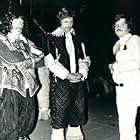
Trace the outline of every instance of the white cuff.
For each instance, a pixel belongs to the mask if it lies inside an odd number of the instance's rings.
[[[50,54],[48,54],[45,58],[44,60],[45,64],[46,66],[47,64],[47,66],[52,73],[55,73],[53,74],[63,80],[66,79],[67,76],[69,72],[61,63],[58,62],[60,61],[55,61],[52,55]]]
[[[79,74],[80,72],[83,76],[82,80],[85,81],[83,80],[87,79],[89,69],[87,68],[89,67],[88,63],[81,59],[79,59]]]

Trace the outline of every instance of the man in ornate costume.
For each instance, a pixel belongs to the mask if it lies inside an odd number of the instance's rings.
[[[52,133],[51,140],[64,140],[65,133],[64,129],[67,128],[66,139],[69,140],[83,140],[83,135],[80,127],[87,122],[87,116],[86,99],[84,89],[83,90],[84,85],[84,81],[87,77],[90,64],[90,60],[89,56],[86,56],[86,50],[84,44],[80,40],[76,34],[73,28],[73,20],[75,15],[74,11],[64,8],[59,11],[57,16],[59,20],[60,26],[48,36],[48,51],[46,48],[45,52],[45,58],[44,60],[50,71],[50,101],[51,117],[52,119],[51,124],[52,128]]]
[[[17,11],[13,13],[9,11],[1,20],[0,29],[1,32],[0,37],[0,140],[29,140],[29,135],[33,129],[35,124],[35,109],[36,107],[35,96],[34,96],[38,88],[34,72],[35,63],[41,59],[41,52],[42,51],[36,50],[37,53],[40,57],[32,53],[35,48],[34,43],[27,39],[24,35],[24,31],[26,31],[25,24],[25,20],[23,17],[21,12]]]
[[[115,33],[119,39],[115,44],[113,48],[113,52],[115,56],[116,60],[114,63],[109,65],[113,78],[113,79],[116,84],[116,101],[118,113],[119,121],[119,126],[120,140],[136,140],[136,130],[135,126],[137,110],[140,105],[140,37],[137,35],[133,35],[130,33],[131,21],[127,16],[123,14],[120,14],[115,17],[114,28]]]

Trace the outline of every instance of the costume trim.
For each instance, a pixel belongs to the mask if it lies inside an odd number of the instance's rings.
[[[59,27],[51,33],[53,36],[59,37],[63,37],[64,36],[66,32],[60,27]],[[71,35],[72,34],[75,35],[75,32],[73,28],[70,30]]]

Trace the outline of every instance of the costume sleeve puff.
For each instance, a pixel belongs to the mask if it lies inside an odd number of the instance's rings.
[[[46,40],[47,38],[47,43],[44,51],[45,53],[44,63],[53,74],[63,80],[66,79],[67,76],[69,72],[59,61],[59,55],[56,59],[56,49],[53,43],[53,42],[56,37],[51,34],[48,34]]]
[[[43,56],[43,52],[36,47],[35,44],[36,43],[34,43],[30,40],[28,40],[29,47],[30,53],[30,57],[24,61],[24,63],[25,67],[30,68],[35,68],[36,67],[36,63],[40,61],[41,60]]]
[[[45,57],[44,62],[45,64],[49,69],[52,73],[55,73],[53,74],[63,80],[66,79],[66,78],[69,73],[69,71],[60,63],[59,62],[56,58],[55,60],[51,53],[50,53],[46,56]]]

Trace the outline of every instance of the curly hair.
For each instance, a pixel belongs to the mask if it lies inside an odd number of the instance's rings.
[[[3,34],[7,35],[9,31],[10,32],[12,28],[12,21],[17,18],[21,17],[24,21],[23,34],[27,34],[28,32],[28,23],[26,18],[22,16],[18,16],[20,15],[16,16],[8,12],[7,14],[3,14],[5,15],[1,18],[0,23],[0,32]]]
[[[56,17],[60,20],[61,20],[68,17],[73,17],[74,19],[75,15],[75,11],[71,9],[65,8],[61,8],[61,9],[58,13]]]

